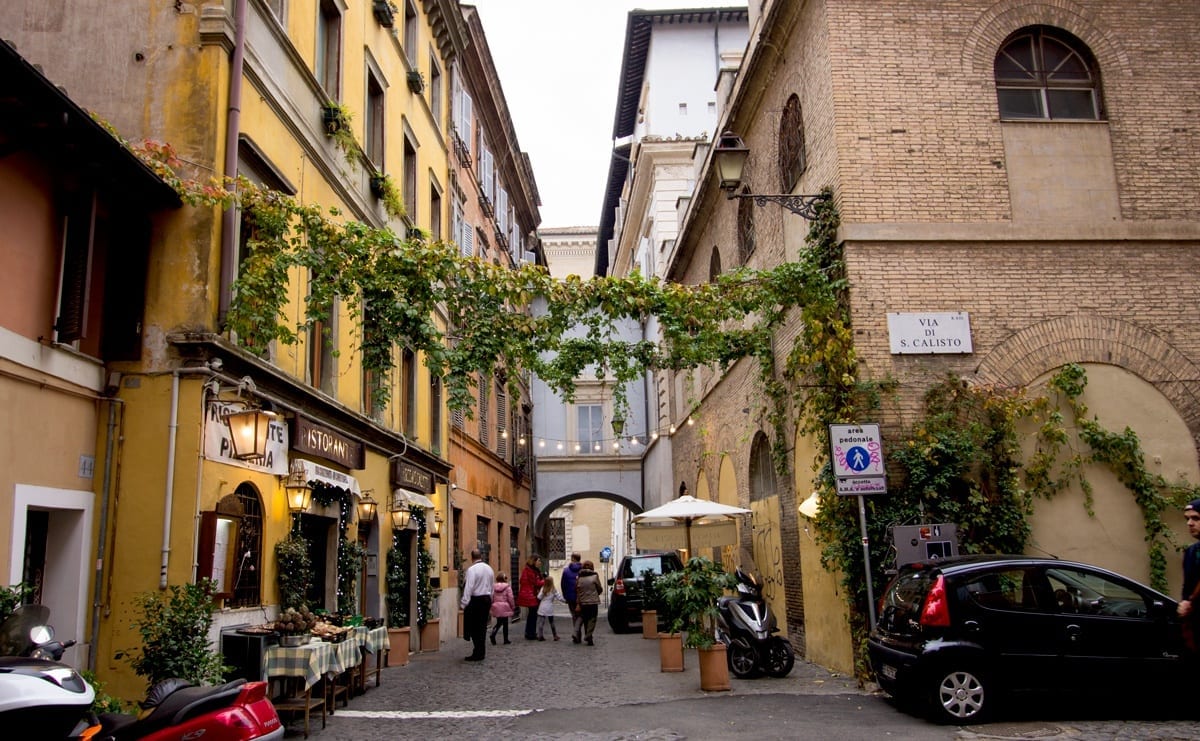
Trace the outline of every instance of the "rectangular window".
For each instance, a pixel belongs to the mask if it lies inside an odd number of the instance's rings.
[[[373,354],[376,359],[379,353],[388,352],[385,348],[374,347],[381,336],[381,332],[372,314],[370,296],[364,299],[363,315],[363,385],[362,409],[364,414],[378,422],[384,422],[385,405],[381,403],[384,384],[384,373],[373,367]]]
[[[329,395],[334,395],[336,334],[332,320],[317,320],[310,323],[308,338],[309,383]],[[309,276],[310,285],[321,279],[318,272],[312,269]],[[330,314],[331,318],[336,315],[336,300]]]
[[[547,558],[550,560],[566,560],[565,525],[566,521],[564,518],[550,518],[547,523]]]
[[[419,20],[416,8],[411,0],[405,0],[404,7],[404,29],[403,44],[405,53],[410,64],[415,70],[417,66],[416,49],[418,41]]]
[[[417,221],[417,173],[418,169],[416,148],[406,136],[403,141],[403,171],[404,177],[403,190],[404,205],[410,221]]]
[[[489,535],[491,519],[483,517],[477,517],[476,542],[476,546],[481,553],[482,559],[486,562],[490,562],[491,546],[489,539]]]
[[[509,533],[509,558],[510,580],[515,583],[516,579],[519,574],[521,569],[520,548],[520,530],[516,527],[511,527]]]
[[[385,103],[384,90],[382,84],[373,72],[369,70],[367,76],[367,102],[364,121],[365,153],[370,161],[382,172],[384,163],[385,125]]]
[[[417,435],[417,355],[409,348],[404,348],[402,355],[402,377],[404,401],[403,408],[404,434],[410,439],[415,439]]]
[[[478,437],[481,444],[490,449],[490,417],[489,413],[490,389],[490,384],[489,380],[480,378],[478,385],[478,423],[479,433]]]
[[[443,404],[442,395],[441,380],[435,375],[431,374],[430,389],[430,450],[437,455],[442,449],[442,408]]]
[[[342,19],[340,10],[335,0],[321,0],[319,7],[315,72],[318,80],[327,94],[334,100],[340,100],[340,70],[342,51]]]
[[[602,453],[602,431],[603,417],[601,405],[580,405],[576,407],[577,413],[577,439],[579,448],[577,452],[586,454]]]
[[[438,241],[442,239],[442,220],[443,216],[442,212],[443,208],[441,192],[436,183],[431,183],[430,188],[430,235],[433,240]]]
[[[429,66],[430,72],[429,76],[430,104],[435,123],[440,130],[443,126],[443,87],[444,83],[442,73],[436,57],[431,54]]]
[[[452,508],[451,522],[453,531],[452,538],[452,544],[455,564],[466,555],[463,550],[462,536],[463,516],[463,511],[459,508]],[[466,563],[459,567],[460,572],[459,577],[461,579],[465,573]]]

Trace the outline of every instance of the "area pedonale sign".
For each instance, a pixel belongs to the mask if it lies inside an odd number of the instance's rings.
[[[831,461],[839,495],[869,495],[886,493],[886,478],[879,426],[876,422],[859,424],[830,424],[829,431]]]

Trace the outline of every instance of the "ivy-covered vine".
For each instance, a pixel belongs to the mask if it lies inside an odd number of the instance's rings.
[[[418,627],[422,627],[437,616],[434,603],[440,592],[432,586],[430,575],[434,564],[434,559],[427,547],[427,532],[426,509],[414,505],[411,509],[411,520],[417,523],[417,564],[416,609]]]

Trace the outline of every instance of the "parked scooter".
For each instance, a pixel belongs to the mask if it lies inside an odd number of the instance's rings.
[[[794,652],[788,640],[774,634],[779,631],[762,593],[762,588],[753,575],[738,569],[736,573],[737,585],[737,596],[724,596],[719,599],[716,638],[726,645],[727,660],[731,674],[742,679],[765,673],[770,677],[781,678],[789,674],[794,664]]]
[[[42,605],[24,605],[18,607],[0,626],[0,728],[6,738],[71,739],[85,738],[97,726],[90,710],[95,695],[93,688],[72,668],[59,662],[64,652],[74,641],[63,643],[54,640],[54,632],[48,621],[50,609]]]
[[[177,741],[181,739],[203,739],[207,741],[275,741],[284,737],[284,729],[276,710],[267,695],[267,682],[239,679],[220,686],[201,687],[181,679],[167,679],[154,684],[141,704],[142,712],[138,717],[108,713],[100,715],[101,729],[93,741]]]

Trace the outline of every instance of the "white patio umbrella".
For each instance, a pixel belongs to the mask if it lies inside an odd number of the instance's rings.
[[[694,523],[717,520],[734,519],[739,515],[750,513],[748,509],[695,498],[689,495],[683,495],[667,503],[634,516],[631,520],[638,523],[653,523],[672,522],[684,524],[686,545],[689,556],[692,555],[691,538],[691,528]]]

